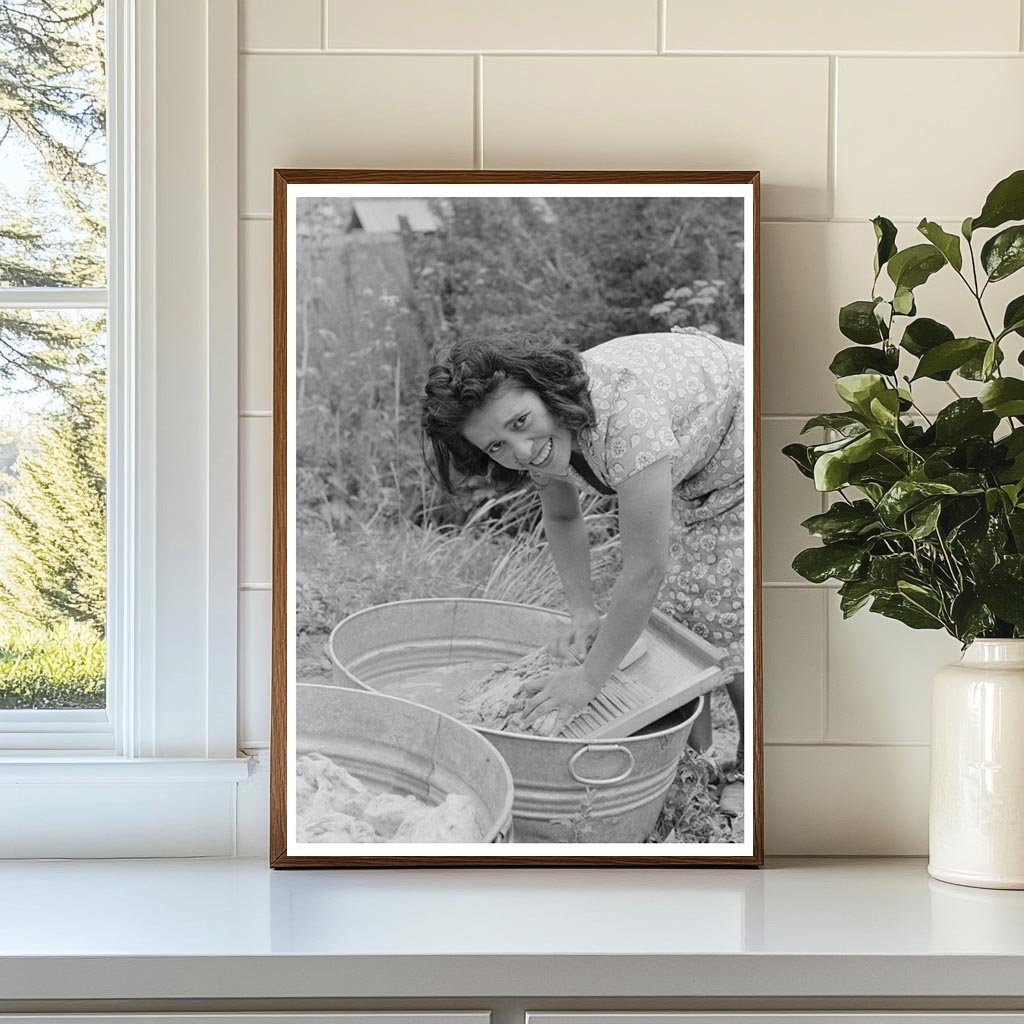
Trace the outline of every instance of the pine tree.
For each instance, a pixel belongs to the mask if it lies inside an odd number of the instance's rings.
[[[105,278],[106,175],[104,138],[106,122],[103,0],[4,0],[0,5],[0,144],[19,162],[36,173],[39,180],[26,196],[17,196],[0,184],[0,287],[46,287],[103,285]],[[60,319],[0,308],[0,382],[16,379],[18,388],[47,389],[61,393],[69,386],[67,372],[87,365],[91,357],[79,332],[66,332]]]
[[[105,550],[106,499],[105,452],[106,443],[105,380],[99,372],[76,388],[67,407],[50,416],[31,453],[23,452],[15,464],[12,482],[0,501],[0,560],[5,568],[0,583],[0,604],[6,608],[7,618],[49,627],[69,618],[89,624],[102,636],[105,630]]]

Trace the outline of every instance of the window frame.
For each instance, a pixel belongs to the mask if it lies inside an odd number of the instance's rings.
[[[107,313],[108,444],[107,459],[108,502],[107,542],[107,583],[109,600],[112,579],[112,554],[118,572],[122,560],[115,548],[121,539],[112,533],[110,512],[123,499],[126,481],[116,479],[111,471],[112,437],[111,392],[120,370],[113,360],[123,347],[124,325],[115,319],[111,301],[111,279],[127,264],[122,251],[126,241],[126,211],[119,202],[123,176],[134,174],[134,167],[124,158],[131,152],[124,139],[133,110],[123,102],[131,95],[132,51],[126,32],[126,16],[131,14],[132,0],[106,0],[106,58],[108,203],[106,287],[0,287],[0,308],[35,310],[101,310]],[[114,721],[121,673],[111,671],[113,646],[118,643],[121,627],[115,612],[113,629],[108,601],[105,703],[104,709],[0,709],[0,755],[16,750],[59,755],[63,752],[113,754],[118,746]],[[114,480],[117,493],[112,499],[109,488]]]
[[[64,712],[27,712],[21,731],[0,728],[0,812],[8,826],[0,836],[0,856],[119,856],[232,855],[238,786],[249,774],[248,760],[237,753],[238,465],[238,191],[237,178],[238,0],[107,0],[110,193],[108,235],[108,744],[97,747],[95,724],[73,710],[67,726],[47,731],[30,718]]]

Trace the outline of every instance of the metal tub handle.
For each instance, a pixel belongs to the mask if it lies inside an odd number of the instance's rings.
[[[631,775],[635,764],[634,754],[627,747],[618,744],[608,745],[601,745],[587,744],[574,753],[570,759],[568,767],[569,772],[573,779],[582,785],[598,787],[614,785],[624,781]],[[584,755],[588,753],[602,753],[604,752],[620,752],[625,755],[627,763],[625,769],[620,774],[610,778],[590,778],[580,775],[576,769],[576,762]]]

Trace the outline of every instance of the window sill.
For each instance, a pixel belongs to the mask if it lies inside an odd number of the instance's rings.
[[[64,753],[0,755],[0,783],[43,782],[102,782],[106,783],[129,782],[242,782],[251,774],[251,759],[246,757],[228,758],[130,758],[107,755],[86,755],[78,751]]]

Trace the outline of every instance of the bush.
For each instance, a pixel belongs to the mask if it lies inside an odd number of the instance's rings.
[[[99,633],[86,624],[68,620],[49,629],[7,626],[0,625],[0,709],[96,708],[105,706],[105,643]]]

